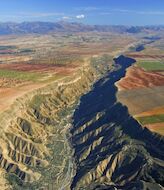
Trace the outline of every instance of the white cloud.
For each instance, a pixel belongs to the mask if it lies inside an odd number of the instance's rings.
[[[67,16],[63,16],[62,19],[64,20],[68,20],[73,19],[71,17]]]
[[[85,18],[85,15],[81,14],[82,15],[77,15],[76,17],[77,19],[81,19]]]

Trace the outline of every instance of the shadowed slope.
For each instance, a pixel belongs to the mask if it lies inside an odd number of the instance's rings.
[[[126,70],[135,60],[122,56],[115,59],[115,63],[118,64],[118,70],[111,73],[107,76],[100,80],[93,86],[93,90],[81,98],[80,104],[74,114],[73,121],[73,127],[71,131],[72,137],[71,141],[75,151],[76,174],[72,183],[72,189],[110,189],[114,188],[123,189],[131,189],[134,187],[141,189],[149,188],[150,189],[162,189],[163,181],[164,177],[163,170],[164,163],[162,162],[163,156],[163,137],[152,133],[146,129],[143,129],[138,122],[129,115],[127,108],[116,100],[116,95],[117,89],[113,84],[125,75]]]

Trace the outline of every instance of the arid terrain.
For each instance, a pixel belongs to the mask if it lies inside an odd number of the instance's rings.
[[[103,26],[92,26],[75,23],[32,23],[12,24],[8,23],[4,26],[0,23],[0,185],[2,189],[25,190],[49,189],[56,190],[103,190],[107,189],[128,190],[136,189],[141,190],[162,190],[164,186],[164,164],[163,160],[164,122],[164,28],[143,27]]]
[[[119,89],[118,96],[121,102],[128,106],[130,113],[144,126],[155,132],[159,133],[164,135],[164,110],[163,112],[164,99],[164,54],[163,37],[162,37],[156,41],[145,46],[145,49],[139,52],[135,53],[131,52],[126,54],[134,59],[138,62],[136,64],[128,69],[125,77],[118,82],[117,85]]]
[[[0,93],[0,112],[9,107],[14,100],[21,95],[34,89],[42,87],[52,82],[57,79],[64,77],[71,74],[77,70],[85,65],[90,57],[95,56],[106,54],[113,54],[113,52],[117,51],[135,41],[134,37],[130,37],[122,35],[117,36],[110,33],[100,33],[96,32],[92,33],[88,32],[89,33],[78,33],[74,35],[68,34],[62,34],[58,33],[52,34],[38,35],[4,36],[0,36],[0,91],[3,93]],[[120,44],[119,42],[120,38],[122,39]]]

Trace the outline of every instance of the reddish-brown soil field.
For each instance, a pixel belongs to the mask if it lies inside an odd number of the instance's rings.
[[[117,85],[120,91],[121,90],[128,90],[132,89],[148,87],[159,86],[163,86],[164,84],[164,75],[156,72],[148,72],[143,70],[143,69],[136,66],[133,66],[128,69],[125,77],[118,82],[117,81]]]
[[[0,70],[8,70],[26,72],[42,73],[46,73],[49,74],[45,77],[41,78],[40,82],[35,82],[35,83],[28,81],[21,81],[13,79],[1,78],[0,79],[0,113],[9,108],[14,101],[18,98],[22,96],[27,93],[42,87],[46,86],[50,81],[43,82],[46,80],[54,76],[58,76],[55,74],[59,74],[61,77],[65,77],[66,75],[70,75],[75,72],[78,68],[78,65],[72,65],[74,64],[68,65],[59,65],[37,64],[17,63],[12,63],[10,64],[0,64]]]
[[[0,64],[0,69],[3,70],[1,69],[8,70],[22,71],[35,72],[54,72],[66,74],[68,73],[68,74],[72,72],[77,66],[73,65],[56,65],[40,64],[34,64],[20,63],[16,63],[14,64]]]
[[[126,55],[135,59],[139,58],[142,59],[149,58],[157,60],[158,59],[164,59],[164,55],[161,55],[157,54],[159,55],[151,54],[140,54],[134,53],[136,54],[131,53]]]
[[[119,81],[116,84],[119,90],[122,90],[122,92],[131,92],[135,91],[134,89],[138,90],[143,89],[144,91],[144,89],[153,87],[153,88],[158,86],[160,87],[164,86],[164,77],[163,73],[154,72],[150,72],[146,71],[141,68],[136,66],[133,66],[128,69],[125,77]],[[128,107],[131,111],[133,111],[137,108],[139,108],[143,106],[143,104],[145,108],[147,104],[154,102],[154,103],[158,100],[154,100],[148,93],[147,97],[139,96],[141,97],[137,98],[137,93],[135,98],[135,95],[130,101],[130,98],[126,98],[126,102]],[[154,107],[153,109],[149,109],[145,112],[141,111],[137,113],[139,114],[135,114],[135,117],[137,117],[151,116],[155,115],[164,114],[164,107]],[[152,131],[164,135],[164,123],[156,123],[152,124],[148,124],[143,127],[146,127]],[[135,99],[139,101],[134,101]],[[141,103],[140,100],[143,100]]]

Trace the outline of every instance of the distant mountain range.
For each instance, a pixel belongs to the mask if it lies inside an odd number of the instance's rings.
[[[125,33],[138,33],[147,30],[164,30],[164,26],[148,26],[144,27],[134,26],[121,26],[99,25],[88,25],[72,22],[74,23],[68,22],[55,22],[57,23],[49,22],[27,22],[17,23],[8,22],[4,23],[0,23],[0,35],[19,34],[26,34],[33,33],[40,34],[44,34],[52,32],[88,32],[93,31],[102,32],[106,32]]]

